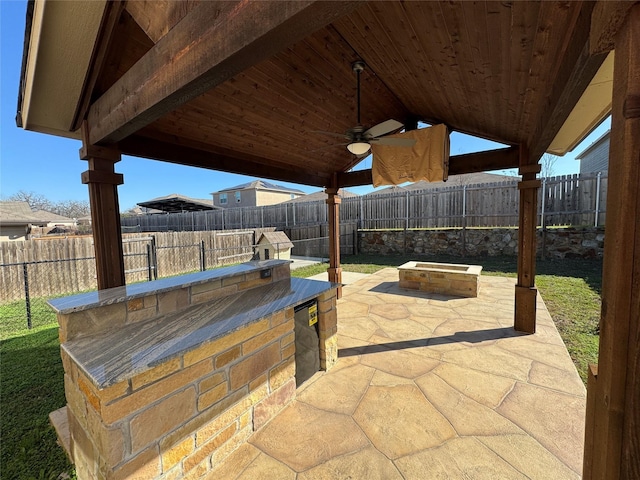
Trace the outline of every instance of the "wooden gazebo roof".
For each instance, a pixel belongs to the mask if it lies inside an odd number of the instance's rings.
[[[115,144],[122,153],[195,166],[317,186],[328,186],[334,174],[347,172],[359,161],[335,140],[316,131],[343,132],[356,124],[356,84],[351,62],[363,59],[367,66],[362,77],[362,123],[367,127],[392,118],[409,125],[417,121],[444,123],[452,129],[512,145],[527,145],[534,160],[547,150],[605,59],[605,54],[590,55],[589,38],[594,4],[589,2],[239,2],[98,2],[82,10],[72,5],[36,6],[26,41],[48,53],[53,61],[33,67],[29,54],[25,59],[18,120],[25,128],[76,137],[85,119],[90,144],[102,145]],[[517,151],[513,149],[500,155],[453,157],[450,167],[452,174],[517,166]],[[610,110],[610,89],[591,97],[592,111],[575,120],[560,152],[572,146]],[[86,18],[85,30],[68,32],[59,19],[73,11],[75,21]],[[52,99],[37,94],[44,84],[58,87],[61,95]],[[367,183],[367,174],[356,177],[340,176],[342,186]],[[50,110],[63,96],[67,109]],[[43,41],[55,40],[59,50]],[[70,62],[84,68],[68,69]]]
[[[412,130],[420,121],[445,124],[451,129],[502,142],[505,149],[450,157],[450,175],[517,167],[521,173],[518,260],[514,328],[531,333],[535,332],[535,242],[539,159],[544,152],[566,153],[611,110],[612,120],[599,366],[590,372],[585,443],[585,478],[634,479],[640,476],[640,211],[640,121],[640,5],[633,1],[481,1],[415,2],[301,1],[104,1],[71,2],[38,0],[29,2],[17,123],[26,129],[82,139],[81,157],[90,163],[81,180],[89,186],[99,289],[125,284],[116,186],[124,181],[113,166],[126,154],[271,179],[328,187],[330,279],[340,283],[338,188],[371,183],[371,171],[349,172],[358,160],[321,131],[341,133],[356,125],[356,85],[351,63],[363,60],[367,66],[362,77],[362,125],[369,126],[394,118]]]

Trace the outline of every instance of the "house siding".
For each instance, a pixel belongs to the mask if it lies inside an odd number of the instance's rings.
[[[580,159],[580,174],[589,173],[593,173],[608,170],[609,150],[610,141],[608,136],[598,145],[594,147]]]

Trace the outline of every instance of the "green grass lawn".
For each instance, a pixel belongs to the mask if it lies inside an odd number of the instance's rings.
[[[0,345],[1,378],[0,395],[0,429],[2,437],[0,444],[1,476],[8,479],[57,479],[61,473],[66,472],[73,478],[73,468],[69,463],[63,451],[56,443],[56,435],[48,420],[49,413],[65,405],[63,374],[58,337],[58,329],[56,325],[40,326],[31,330],[17,329],[10,333],[3,329]],[[5,317],[0,316],[0,321],[5,322]]]
[[[48,421],[48,413],[65,405],[62,368],[59,349],[57,324],[53,312],[47,313],[33,330],[27,330],[21,307],[12,304],[0,306],[0,357],[1,367],[0,404],[1,452],[0,476],[9,479],[56,479],[64,471],[74,478],[73,468],[56,442],[55,434]],[[599,260],[566,259],[538,261],[536,283],[584,382],[588,364],[597,362],[602,264]],[[342,270],[370,274],[384,267],[395,267],[408,261],[422,259],[417,255],[381,256],[360,255],[343,257]],[[483,264],[483,275],[516,276],[516,257],[464,258],[439,256],[426,258],[432,261],[451,263],[472,263]],[[292,271],[292,277],[306,277],[327,271],[328,264],[320,264]],[[33,301],[40,308],[49,309],[42,299]]]

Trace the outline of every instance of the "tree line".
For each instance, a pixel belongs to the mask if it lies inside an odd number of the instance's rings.
[[[42,210],[64,216],[70,218],[78,218],[90,215],[90,206],[88,200],[70,200],[52,201],[42,194],[21,190],[7,198],[8,201],[22,201],[27,202],[33,211]]]

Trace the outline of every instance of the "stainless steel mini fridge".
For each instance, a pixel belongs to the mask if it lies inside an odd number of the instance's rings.
[[[314,299],[294,308],[294,313],[295,325],[294,329],[295,335],[295,343],[296,385],[299,386],[317,372],[320,368],[318,322],[317,301]]]

